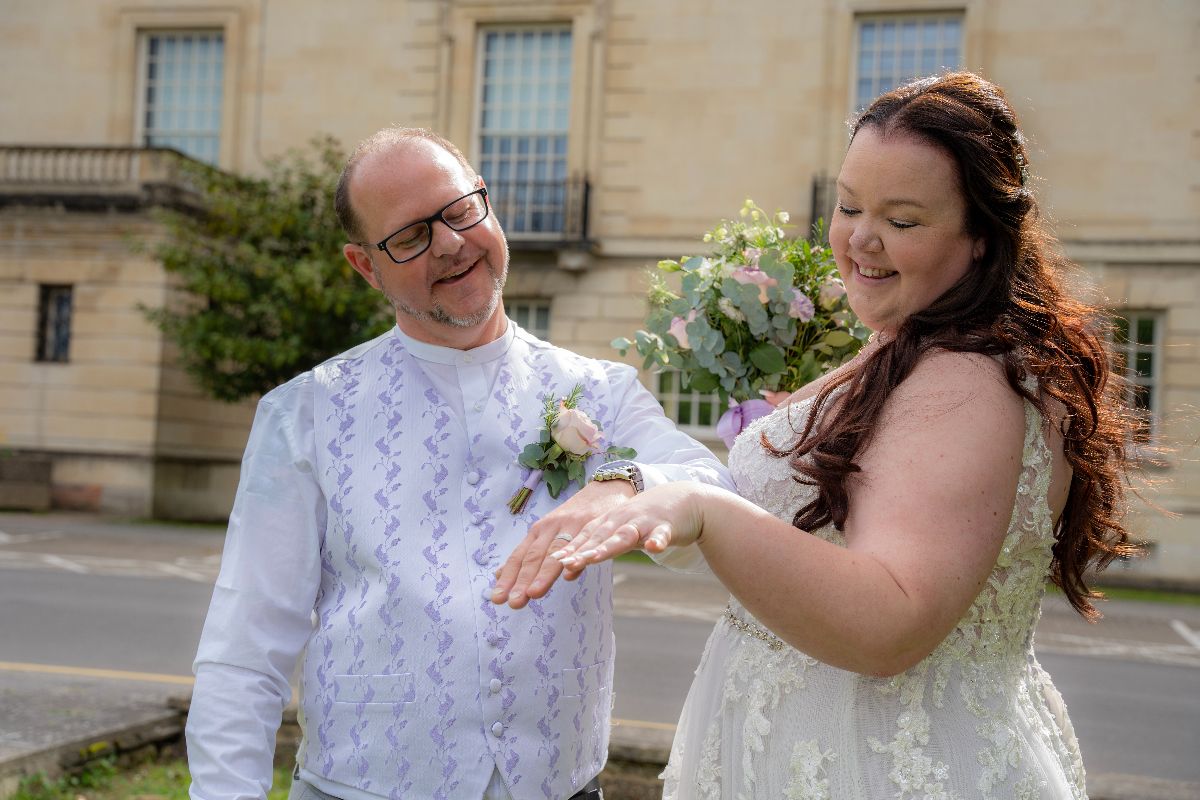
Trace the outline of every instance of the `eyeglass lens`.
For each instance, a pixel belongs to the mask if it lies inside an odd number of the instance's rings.
[[[424,221],[405,227],[386,240],[385,246],[395,261],[403,261],[420,255],[429,245],[431,238],[431,223]],[[454,202],[441,211],[440,217],[447,226],[456,231],[463,231],[477,224],[487,216],[487,205],[480,193],[473,193]]]

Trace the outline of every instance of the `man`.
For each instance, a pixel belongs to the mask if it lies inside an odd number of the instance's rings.
[[[507,245],[480,178],[454,146],[426,130],[391,127],[360,144],[344,170],[337,193],[338,216],[351,241],[343,249],[348,262],[395,306],[397,327],[295,378],[262,398],[247,447],[221,568],[195,663],[196,681],[187,732],[193,799],[264,798],[270,782],[274,738],[298,655],[303,651],[299,705],[304,730],[292,798],[601,798],[595,779],[606,759],[612,692],[611,572],[592,568],[538,600],[508,597],[509,607],[492,603],[494,573],[503,557],[522,540],[539,552],[634,492],[637,484],[689,478],[727,484],[726,472],[707,450],[672,426],[628,366],[588,359],[543,343],[506,320],[500,298],[509,263]],[[636,448],[639,459],[555,500],[539,486],[522,512],[513,515],[505,504],[527,477],[516,456],[541,433],[543,398],[566,396],[577,383],[584,387],[578,407],[600,423],[608,444]]]

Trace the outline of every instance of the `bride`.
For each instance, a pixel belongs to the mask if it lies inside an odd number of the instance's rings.
[[[733,595],[708,642],[679,722],[665,778],[666,798],[1085,798],[1083,762],[1062,699],[1034,656],[1033,635],[1047,578],[1085,618],[1097,616],[1084,572],[1132,549],[1120,520],[1128,415],[1104,340],[1100,313],[1067,297],[1058,276],[1059,262],[1038,223],[1023,136],[1001,89],[968,72],[921,80],[880,97],[856,122],[841,171],[830,240],[853,310],[877,335],[855,360],[800,391],[740,435],[728,460],[740,494],[693,483],[670,483],[650,489],[583,526],[557,554],[568,580],[590,565],[639,546],[653,553],[694,547]],[[546,588],[519,585],[520,551],[500,572],[498,599],[516,589],[538,597]]]

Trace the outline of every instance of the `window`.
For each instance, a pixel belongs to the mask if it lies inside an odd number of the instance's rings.
[[[479,117],[479,169],[490,189],[490,196],[507,233],[519,236],[560,234],[566,229],[567,187],[567,151],[571,72],[571,32],[569,28],[537,27],[532,28],[484,30],[482,36]]]
[[[67,362],[69,358],[73,287],[69,285],[44,285],[39,286],[39,305],[36,360],[40,362]]]
[[[962,13],[942,13],[941,14],[861,16],[857,21],[857,52],[854,109],[863,109],[878,96],[915,78],[933,74],[945,69],[959,69],[962,63]]]
[[[656,374],[653,379],[657,382],[655,395],[663,407],[666,416],[690,433],[699,437],[714,437],[716,425],[724,410],[717,393],[703,394],[682,388],[680,373],[668,370]]]
[[[142,94],[142,138],[145,145],[175,148],[194,158],[215,165],[219,155],[224,57],[224,34],[220,31],[145,33],[141,38],[144,87]]]
[[[1162,327],[1159,314],[1147,311],[1125,311],[1114,320],[1114,345],[1118,359],[1117,369],[1125,374],[1129,387],[1131,405],[1140,412],[1141,425],[1134,435],[1135,441],[1148,444],[1154,439],[1156,420],[1159,413],[1159,375],[1161,367],[1156,354],[1161,352],[1160,341]]]
[[[509,300],[505,299],[505,312],[507,316],[523,329],[543,340],[549,341],[550,302],[546,300],[526,299]]]

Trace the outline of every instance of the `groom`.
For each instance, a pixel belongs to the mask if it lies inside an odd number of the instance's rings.
[[[299,704],[303,731],[292,798],[600,798],[596,777],[605,763],[612,701],[612,580],[608,566],[590,569],[519,612],[489,602],[498,562],[528,534],[541,543],[569,533],[647,484],[687,478],[728,485],[725,471],[706,449],[674,428],[630,367],[576,356],[532,337],[505,318],[500,296],[509,265],[507,244],[481,179],[454,145],[424,129],[388,128],[364,141],[347,162],[336,195],[337,213],[350,241],[342,250],[349,263],[395,307],[397,327],[314,368],[262,397],[248,443],[219,575],[195,663],[196,680],[186,734],[195,800],[264,797],[271,780],[274,737],[301,652]],[[579,409],[600,423],[607,444],[636,448],[639,461],[600,469],[599,456],[588,460],[594,481],[555,500],[540,486],[516,516],[505,505],[527,476],[516,457],[540,434],[543,396],[563,397],[580,383]]]

